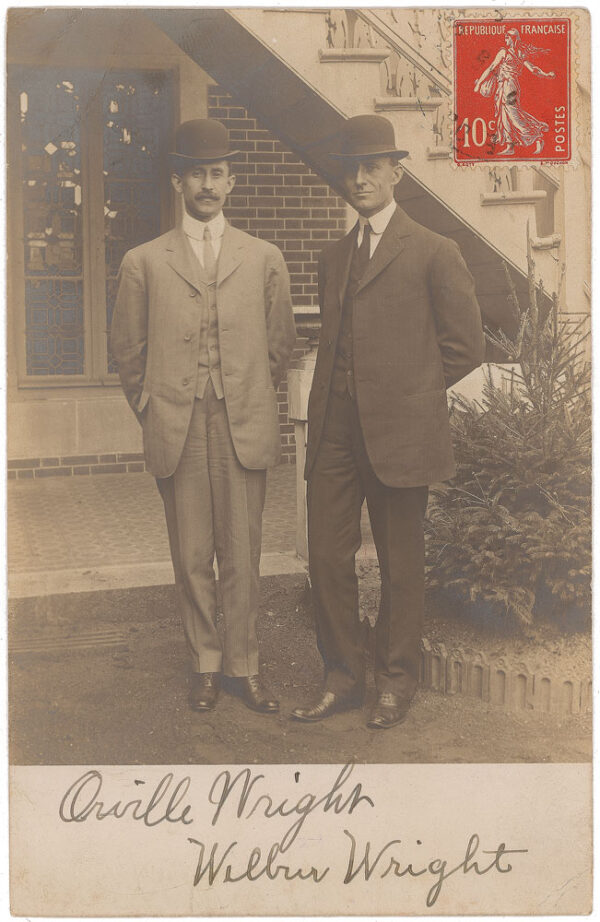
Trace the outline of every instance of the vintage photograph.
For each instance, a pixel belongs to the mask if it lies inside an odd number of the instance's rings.
[[[190,7],[15,7],[7,13],[7,505],[11,912],[27,916],[141,916],[566,914],[591,911],[591,559],[590,18],[586,9]]]
[[[9,10],[7,35],[8,285],[8,526],[10,762],[15,766],[295,764],[587,763],[591,758],[590,74],[587,11],[378,8],[31,8]]]

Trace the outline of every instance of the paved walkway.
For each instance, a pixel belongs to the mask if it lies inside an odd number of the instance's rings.
[[[163,507],[153,476],[129,473],[8,482],[8,548],[9,590],[12,597],[24,597],[69,592],[167,584],[173,581]],[[296,469],[294,465],[283,464],[269,472],[263,531],[262,575],[304,572],[305,562],[296,556]],[[370,531],[365,517],[365,557],[372,554]]]

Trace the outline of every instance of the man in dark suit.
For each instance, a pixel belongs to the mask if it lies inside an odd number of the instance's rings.
[[[175,151],[170,155],[172,183],[183,204],[183,219],[178,228],[127,253],[122,263],[110,339],[125,394],[142,427],[147,470],[154,474],[164,503],[179,604],[192,661],[189,702],[193,710],[208,711],[216,706],[222,675],[228,676],[228,686],[252,709],[266,713],[278,711],[278,703],[259,678],[257,624],[262,512],[265,498],[266,468],[279,461],[280,443],[276,389],[284,373],[296,339],[288,272],[280,249],[228,225],[221,209],[235,182],[230,162],[238,152],[230,150],[226,127],[216,120],[198,119],[182,123],[176,132]],[[216,553],[226,635],[223,648],[216,626],[217,601],[213,563]]]
[[[338,153],[348,198],[361,217],[351,233],[322,252],[319,271],[322,329],[308,412],[307,456],[309,562],[315,608],[318,646],[325,665],[324,691],[315,706],[295,708],[293,718],[313,722],[362,703],[365,683],[366,624],[359,620],[355,555],[361,544],[360,511],[366,497],[381,573],[381,602],[376,626],[375,677],[377,700],[366,725],[383,730],[403,721],[417,686],[424,603],[424,520],[429,484],[453,477],[454,467],[445,390],[483,362],[484,336],[472,278],[456,244],[411,220],[394,202],[394,190],[403,175],[398,161],[408,153],[397,149],[392,124],[381,116],[357,116],[344,124]]]

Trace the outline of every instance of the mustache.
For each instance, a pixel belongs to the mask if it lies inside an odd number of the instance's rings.
[[[201,193],[195,196],[195,200],[204,200],[202,199],[218,200],[218,196],[214,195],[210,193]]]

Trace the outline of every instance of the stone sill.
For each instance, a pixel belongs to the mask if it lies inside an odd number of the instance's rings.
[[[452,148],[440,146],[436,148],[427,148],[427,160],[446,160],[450,158],[452,154]]]
[[[561,243],[561,234],[553,234],[549,236],[538,238],[537,237],[532,239],[532,248],[535,250],[544,250],[558,248]]]
[[[388,97],[376,97],[374,101],[375,111],[435,111],[445,100],[440,97],[398,97],[390,96]]]
[[[361,48],[344,48],[340,49],[319,49],[319,61],[322,63],[337,63],[341,62],[350,63],[371,63],[380,64],[388,58],[391,52],[389,48],[383,49]]]
[[[546,191],[542,190],[536,190],[528,192],[519,192],[519,191],[504,193],[481,193],[481,206],[510,204],[511,205],[524,205],[535,204],[546,199],[547,195]]]

